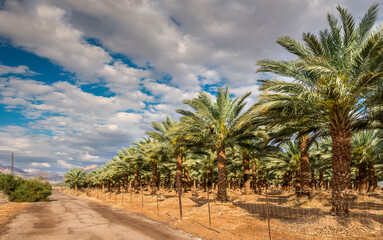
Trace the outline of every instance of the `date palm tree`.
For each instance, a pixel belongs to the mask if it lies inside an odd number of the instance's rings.
[[[152,122],[152,126],[155,131],[149,131],[145,133],[149,136],[157,141],[153,147],[153,151],[158,155],[162,155],[163,158],[171,159],[175,159],[176,165],[176,179],[178,187],[178,190],[180,190],[182,185],[182,155],[184,150],[182,146],[179,145],[179,136],[177,132],[172,132],[171,134],[171,129],[176,126],[177,122],[173,120],[170,116],[167,116],[166,120],[160,123],[158,122]]]
[[[71,169],[64,174],[64,182],[68,184],[72,187],[74,187],[74,188],[77,193],[78,187],[79,187],[84,183],[85,179],[86,172],[81,168],[73,168],[75,169]]]
[[[383,150],[383,140],[379,137],[380,133],[379,131],[369,131],[364,131],[353,134],[352,143],[353,148],[352,153],[352,157],[354,161],[358,168],[358,177],[359,193],[364,195],[367,191],[371,191],[374,189],[376,174],[375,175],[374,165],[378,158],[381,157]]]
[[[374,91],[383,78],[383,33],[382,29],[371,31],[377,18],[378,6],[372,4],[356,28],[354,18],[345,8],[337,7],[341,21],[340,26],[336,17],[331,14],[327,16],[329,28],[319,32],[319,37],[310,33],[303,33],[304,45],[291,37],[286,36],[279,38],[276,42],[298,57],[296,61],[287,61],[261,60],[257,63],[260,67],[257,71],[275,73],[294,79],[294,81],[273,80],[263,81],[261,88],[265,92],[260,98],[267,101],[262,112],[275,106],[283,106],[281,113],[288,119],[299,119],[308,120],[326,126],[331,135],[332,143],[332,166],[333,170],[332,183],[332,210],[338,215],[348,214],[348,197],[347,190],[350,183],[351,149],[351,131],[366,110],[366,97]]]
[[[281,144],[280,148],[277,154],[273,156],[269,156],[265,158],[265,166],[268,171],[277,177],[278,179],[282,180],[282,188],[289,190],[291,186],[293,174],[297,172],[296,176],[301,175],[298,173],[301,159],[299,151],[299,144],[293,141],[290,141],[285,143]]]
[[[192,146],[199,145],[212,150],[216,151],[218,162],[218,194],[217,199],[223,202],[228,200],[227,191],[226,193],[227,183],[226,160],[226,147],[230,145],[233,146],[237,142],[252,138],[254,135],[251,129],[252,125],[250,119],[250,111],[241,113],[246,104],[245,100],[250,94],[250,92],[245,94],[241,97],[231,98],[228,89],[219,88],[216,102],[215,102],[207,92],[200,92],[198,97],[188,100],[183,100],[183,103],[191,107],[195,112],[181,109],[177,109],[177,113],[183,114],[179,126],[174,130],[178,132],[185,138],[183,144]]]

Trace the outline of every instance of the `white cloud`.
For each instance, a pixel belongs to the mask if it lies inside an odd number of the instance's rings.
[[[22,65],[21,65],[14,67],[3,65],[0,64],[0,75],[12,74],[29,75],[36,75],[37,73],[30,70],[28,66]]]
[[[68,168],[66,169],[73,168],[77,168],[80,167],[73,164],[68,163],[67,161],[61,160],[57,160],[57,164],[63,167],[64,168]]]
[[[48,163],[42,163],[33,162],[29,165],[33,166],[42,167],[48,168],[52,166]]]

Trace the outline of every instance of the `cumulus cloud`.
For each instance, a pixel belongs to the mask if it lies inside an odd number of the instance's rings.
[[[29,165],[33,166],[42,167],[48,168],[52,166],[48,163],[42,163],[33,162]]]
[[[0,75],[12,74],[29,75],[36,75],[37,73],[30,70],[28,66],[22,65],[13,67],[0,64]]]

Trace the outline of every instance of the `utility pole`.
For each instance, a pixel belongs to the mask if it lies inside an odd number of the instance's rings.
[[[11,158],[11,174],[14,175],[14,154],[12,151]]]

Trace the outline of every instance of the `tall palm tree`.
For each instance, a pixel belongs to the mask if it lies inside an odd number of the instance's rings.
[[[176,111],[183,115],[180,122],[179,127],[175,129],[183,136],[185,145],[200,145],[212,150],[216,151],[218,162],[218,200],[225,202],[228,198],[226,190],[227,186],[226,159],[226,147],[229,145],[234,145],[237,141],[253,137],[254,135],[250,129],[251,125],[249,111],[241,115],[241,113],[246,104],[245,100],[251,93],[246,93],[241,97],[232,99],[227,87],[225,91],[221,88],[218,89],[217,101],[213,101],[210,95],[205,92],[200,92],[198,97],[188,100],[183,100],[183,103],[189,105],[195,112],[179,109]]]
[[[337,7],[341,21],[341,26],[333,15],[328,14],[329,29],[320,32],[318,37],[310,33],[303,33],[303,44],[288,36],[279,38],[277,42],[299,58],[294,61],[284,61],[262,60],[257,63],[260,67],[258,72],[271,72],[295,79],[293,82],[278,80],[263,81],[261,89],[267,91],[261,96],[261,100],[266,100],[267,103],[262,111],[267,112],[268,108],[285,105],[281,113],[288,119],[308,119],[319,124],[326,125],[331,134],[333,155],[332,160],[333,175],[332,180],[332,210],[338,215],[348,214],[348,197],[347,190],[350,183],[351,148],[351,131],[366,110],[365,98],[374,91],[383,78],[383,31],[380,29],[370,32],[377,18],[378,6],[372,4],[356,28],[354,18],[345,8]]]

